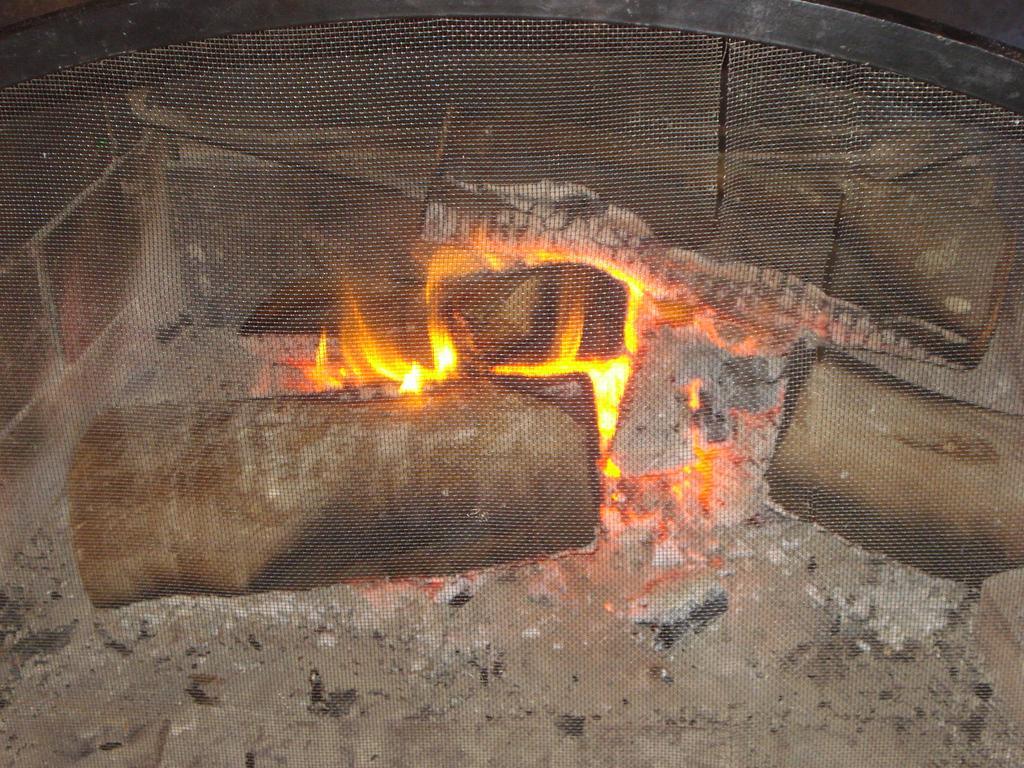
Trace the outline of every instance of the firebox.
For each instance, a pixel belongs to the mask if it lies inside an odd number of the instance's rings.
[[[1024,764],[1024,384],[1019,244],[1024,218],[1024,69],[1017,49],[917,20],[795,0],[639,2],[186,2],[82,2],[0,29],[0,288],[0,764],[176,766],[390,765],[1013,766]]]

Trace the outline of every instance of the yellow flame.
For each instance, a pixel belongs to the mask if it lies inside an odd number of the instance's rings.
[[[408,360],[391,341],[377,331],[367,319],[352,290],[345,289],[341,324],[338,333],[340,355],[344,365],[332,373],[326,330],[321,333],[312,366],[306,364],[301,366],[311,386],[318,390],[323,390],[384,380],[398,382],[400,393],[420,393],[426,383],[443,381],[456,375],[458,370],[458,355],[453,339],[445,326],[441,315],[437,288],[441,280],[449,276],[467,273],[486,264],[486,259],[465,249],[439,248],[428,263],[425,297],[428,310],[427,326],[432,367],[415,360]]]
[[[689,381],[687,385],[688,399],[688,406],[691,411],[696,412],[700,407],[700,389],[702,385],[702,382],[698,377]]]
[[[315,367],[318,372],[321,372],[325,370],[327,359],[327,340],[326,331],[321,330],[321,332],[315,357]]]
[[[717,453],[713,447],[705,447],[702,441],[699,427],[695,424],[690,425],[691,446],[696,461],[683,467],[684,474],[690,474],[696,472],[700,482],[698,496],[702,507],[706,510],[710,510],[712,500],[714,476],[713,469]],[[695,413],[701,407],[700,392],[703,381],[699,378],[694,378],[687,383],[686,388],[688,395],[688,408]],[[686,488],[691,488],[691,481],[687,480],[683,482]]]
[[[455,372],[457,367],[458,357],[454,343],[447,330],[442,327],[439,321],[432,320],[429,327],[429,332],[434,366],[433,371],[436,380],[440,380]]]
[[[617,478],[621,477],[621,469],[611,457],[608,457],[604,464],[603,473],[606,477],[613,478]]]
[[[413,363],[411,368],[407,374],[403,377],[399,392],[403,393],[412,392],[420,392],[422,389],[422,367],[417,363]]]
[[[584,313],[582,297],[578,291],[564,290],[560,296],[559,326],[552,358],[540,364],[500,365],[493,369],[496,374],[541,377],[580,373],[588,375],[593,387],[598,430],[602,455],[607,453],[616,430],[621,403],[632,368],[632,355],[638,346],[637,320],[643,291],[639,284],[631,279],[625,283],[629,289],[627,308],[623,330],[626,353],[610,359],[580,359],[578,355],[582,340]],[[537,260],[552,260],[552,255],[541,252]]]

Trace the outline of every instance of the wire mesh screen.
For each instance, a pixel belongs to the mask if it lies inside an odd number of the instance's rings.
[[[1020,765],[1024,759],[1023,617],[1024,436],[1017,248],[1023,209],[1021,118],[1000,108],[880,70],[782,48],[674,31],[559,21],[433,19],[353,22],[272,30],[117,56],[0,91],[0,594],[0,763],[14,765],[270,766],[275,765]]]

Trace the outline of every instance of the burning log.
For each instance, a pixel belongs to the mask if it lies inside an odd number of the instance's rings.
[[[83,584],[95,605],[112,606],[175,592],[241,593],[268,588],[307,588],[349,578],[446,574],[591,544],[598,518],[597,438],[590,387],[581,376],[507,385],[496,381],[455,382],[420,396],[365,402],[345,402],[331,396],[260,399],[193,405],[137,406],[110,410],[97,419],[76,448],[67,488],[74,547]]]
[[[1024,418],[984,410],[917,389],[842,357],[828,356],[812,365],[802,386],[791,384],[787,407],[789,417],[769,471],[772,494],[780,503],[870,547],[878,548],[918,566],[947,576],[970,577],[1024,562],[1024,499],[1019,478],[1024,474]]]
[[[485,365],[536,363],[549,358],[556,349],[561,337],[574,336],[580,340],[576,355],[581,358],[612,357],[622,353],[628,297],[626,286],[603,271],[582,264],[556,263],[521,269],[479,272],[447,282],[442,287],[442,311],[450,328],[454,330],[459,349]]]
[[[581,359],[606,359],[623,354],[629,297],[627,286],[599,269],[577,263],[553,263],[498,271],[476,271],[439,281],[437,319],[445,334],[451,334],[464,373],[483,373],[495,366],[536,364],[561,355]],[[302,366],[311,367],[321,346],[323,359],[340,362],[345,358],[343,342],[355,343],[361,331],[359,323],[352,323],[354,307],[367,322],[363,325],[381,338],[381,345],[409,359],[430,360],[431,352],[427,345],[432,317],[418,290],[361,293],[366,309],[360,309],[339,289],[329,289],[311,297],[298,286],[259,307],[240,328],[243,344],[262,364],[263,375],[255,390],[261,396],[308,390]],[[288,295],[306,300],[287,303]]]
[[[596,194],[581,185],[540,183],[509,185],[461,182],[448,176],[448,187],[439,187],[435,198],[427,203],[423,240],[455,246],[485,240],[491,249],[541,247],[572,253],[576,260],[598,266],[607,264],[643,285],[646,293],[661,305],[710,307],[717,313],[716,328],[727,322],[756,341],[760,350],[782,355],[800,338],[814,339],[818,345],[867,350],[943,365],[958,365],[959,356],[949,359],[918,339],[918,329],[909,337],[896,322],[886,322],[854,303],[827,295],[820,287],[776,270],[742,262],[719,261],[690,250],[660,244],[649,227],[634,213],[602,202]],[[940,338],[942,351],[963,341],[962,337],[938,327],[928,327],[929,334]]]

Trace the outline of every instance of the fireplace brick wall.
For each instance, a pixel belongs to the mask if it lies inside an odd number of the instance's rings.
[[[112,120],[105,99],[82,101],[67,98],[51,83],[52,89],[27,87],[5,97],[0,122],[0,337],[0,500],[10,501],[26,490],[17,483],[43,455],[68,444],[98,405],[96,399],[110,396],[114,380],[124,376],[130,357],[120,357],[129,345],[127,332],[143,320],[138,308],[125,312],[133,297],[156,287],[139,281],[146,242],[153,244],[151,206],[145,202],[160,185],[150,184],[155,149],[139,144],[139,134],[124,120]],[[17,515],[17,504],[7,504],[7,509]]]

